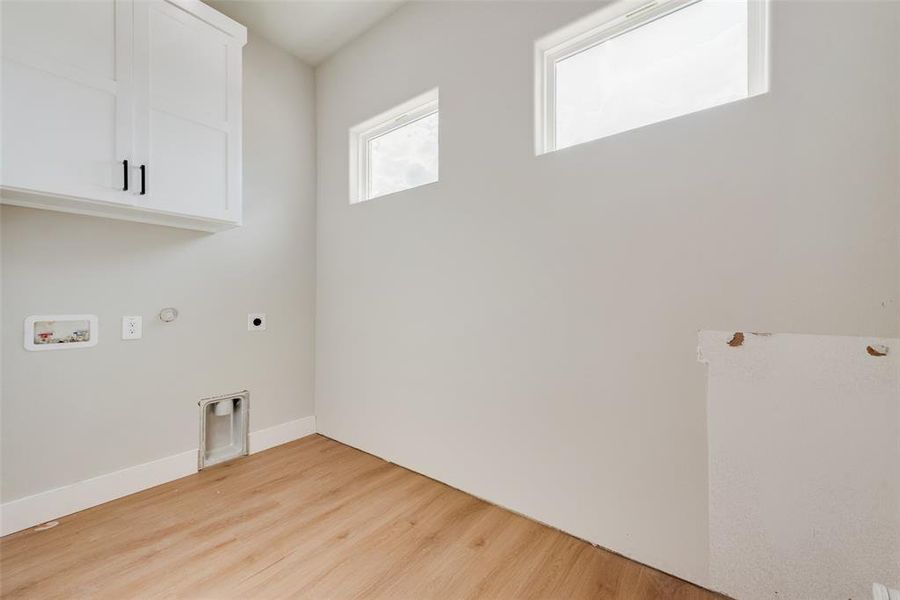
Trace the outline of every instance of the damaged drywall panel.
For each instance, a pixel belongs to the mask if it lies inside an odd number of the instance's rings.
[[[743,600],[779,598],[809,600],[870,598],[874,581],[900,588],[900,339],[816,335],[764,334],[736,331],[702,331],[699,337],[699,359],[708,365],[710,587]]]

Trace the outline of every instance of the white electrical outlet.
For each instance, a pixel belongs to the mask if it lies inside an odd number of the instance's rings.
[[[265,313],[252,313],[248,315],[248,331],[257,331],[266,330],[266,317]]]
[[[142,337],[142,316],[123,316],[122,321],[122,340],[141,339]]]

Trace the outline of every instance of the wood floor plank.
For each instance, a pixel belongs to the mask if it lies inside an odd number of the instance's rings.
[[[329,598],[440,599],[444,598],[649,600],[658,599],[705,600],[722,597],[656,571],[333,440],[315,435],[60,519],[58,526],[44,531],[27,530],[0,539],[0,595],[4,598],[103,598],[120,599],[181,598]]]

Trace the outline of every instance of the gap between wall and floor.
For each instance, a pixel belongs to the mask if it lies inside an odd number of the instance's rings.
[[[6,535],[159,485],[196,473],[198,469],[198,450],[194,449],[15,500],[0,505],[0,536]],[[316,416],[309,416],[264,429],[249,433],[249,453],[253,454],[316,433]]]

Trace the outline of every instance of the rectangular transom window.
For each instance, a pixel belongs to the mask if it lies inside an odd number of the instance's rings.
[[[539,154],[590,141],[767,92],[766,0],[659,0],[645,4],[622,0],[536,42],[536,150]]]
[[[438,92],[436,88],[350,129],[350,204],[436,182],[439,176],[439,127]]]

